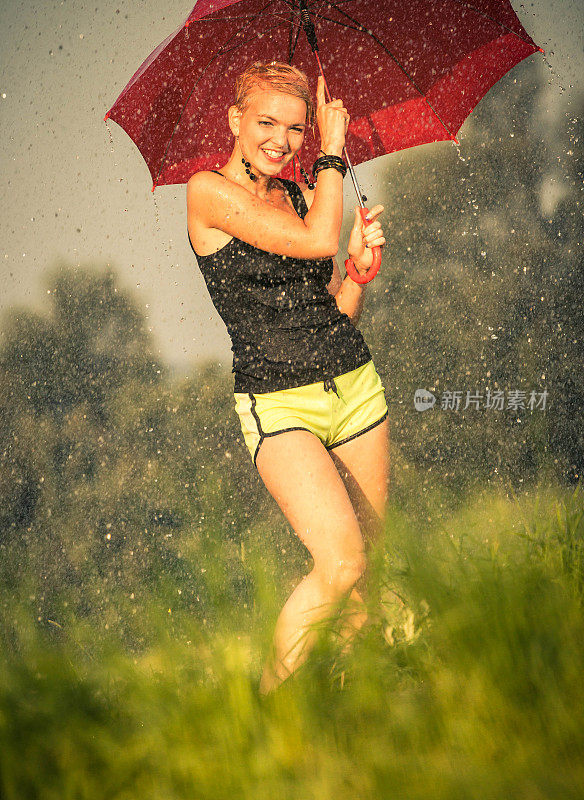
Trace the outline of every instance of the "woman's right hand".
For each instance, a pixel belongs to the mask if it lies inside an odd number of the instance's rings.
[[[345,137],[350,117],[341,99],[335,99],[327,103],[325,97],[324,77],[319,74],[317,85],[317,120],[320,133],[322,150],[327,154],[341,156],[345,141]]]

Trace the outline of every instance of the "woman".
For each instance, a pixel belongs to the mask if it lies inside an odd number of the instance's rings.
[[[314,568],[296,587],[281,612],[276,625],[273,651],[263,671],[259,691],[266,695],[304,662],[317,636],[313,626],[349,595],[358,611],[343,616],[341,634],[348,642],[368,617],[356,583],[362,579],[366,564],[363,532],[372,527],[378,530],[384,513],[388,467],[388,422],[384,391],[365,342],[355,326],[363,304],[364,287],[346,277],[342,281],[334,256],[337,252],[342,219],[342,182],[346,168],[341,158],[349,116],[340,99],[325,103],[323,78],[318,80],[316,116],[321,139],[321,154],[314,167],[318,180],[313,188],[275,177],[301,150],[307,126],[314,123],[315,109],[305,74],[285,63],[253,64],[236,81],[236,97],[227,115],[235,139],[231,157],[221,169],[194,173],[187,185],[188,235],[215,306],[225,322],[232,341],[236,408],[246,443],[261,478],[314,560]],[[372,263],[371,247],[386,243],[378,218],[384,207],[376,205],[368,215],[369,223],[365,228],[357,210],[347,249],[359,272],[365,272]]]

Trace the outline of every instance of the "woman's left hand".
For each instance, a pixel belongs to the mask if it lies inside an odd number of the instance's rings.
[[[368,212],[369,222],[364,224],[361,217],[359,206],[355,207],[355,218],[348,244],[348,254],[360,274],[364,273],[372,266],[373,260],[372,247],[385,245],[381,223],[377,219],[384,209],[383,205],[376,205]]]

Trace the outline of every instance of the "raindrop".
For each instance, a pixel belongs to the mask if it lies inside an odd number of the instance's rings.
[[[113,137],[111,131],[108,120],[106,118],[105,122],[107,131],[108,131],[110,141],[111,149],[112,154],[114,151],[114,146],[113,148],[114,142]]]
[[[566,90],[561,81],[559,76],[552,66],[547,57],[547,55],[543,55],[544,62],[553,76],[559,88],[561,94],[563,94]],[[554,51],[548,51],[549,55],[554,55]],[[551,84],[551,81],[548,81],[548,84]]]
[[[155,210],[155,217],[157,229],[158,234],[159,233],[161,232],[160,225],[160,220],[159,211],[155,190],[152,194]]]

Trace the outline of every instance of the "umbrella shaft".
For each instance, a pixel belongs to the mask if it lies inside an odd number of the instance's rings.
[[[363,195],[361,190],[352,164],[345,145],[343,151],[357,197],[359,203],[362,209],[365,207],[363,199]],[[329,103],[332,100],[326,79],[319,56],[318,51],[314,51],[314,55],[316,59],[319,69],[324,81],[325,90]]]
[[[344,146],[343,150],[347,164],[359,204],[361,208],[365,208],[362,191],[361,191],[356,175],[346,148]]]

